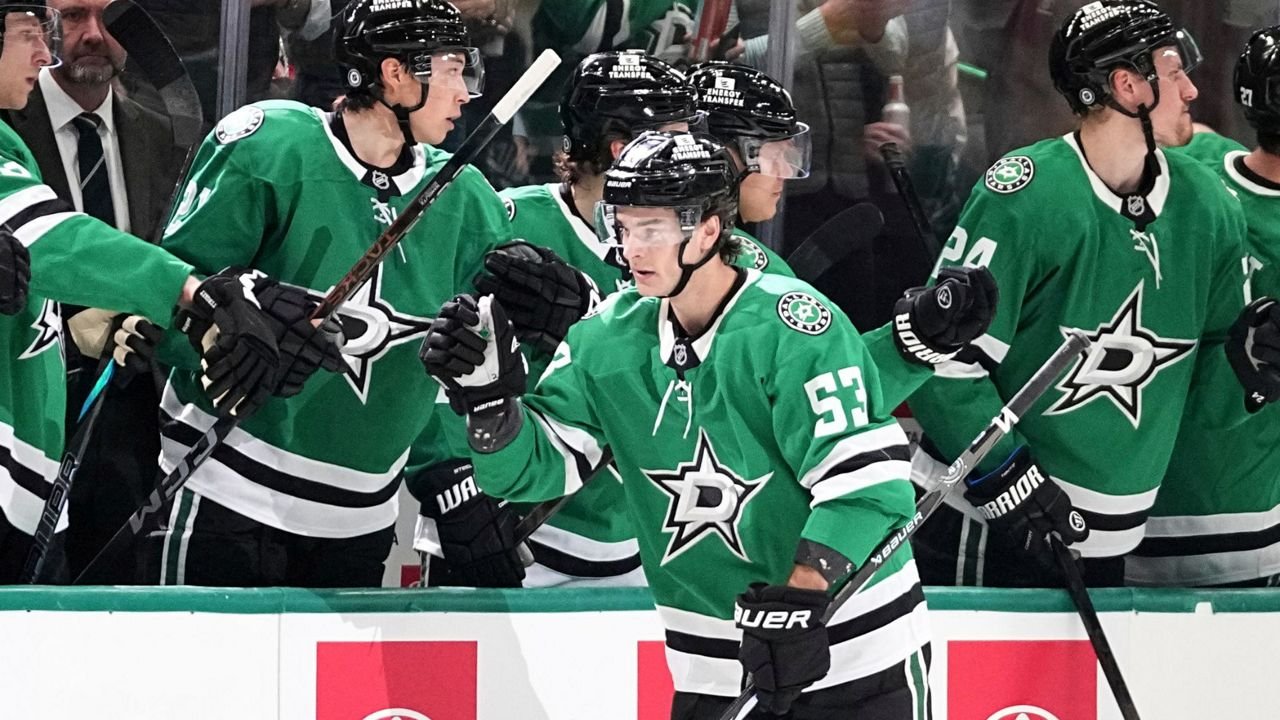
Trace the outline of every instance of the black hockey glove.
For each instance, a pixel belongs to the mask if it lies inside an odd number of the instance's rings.
[[[1050,534],[1056,532],[1067,545],[1085,540],[1090,533],[1083,516],[1074,508],[1068,496],[1035,461],[1025,447],[1019,447],[999,468],[980,478],[966,480],[967,489],[964,496],[986,519],[993,532],[1001,533],[1022,553],[1053,566],[1053,555],[1047,541]]]
[[[421,502],[420,515],[434,523],[443,558],[430,563],[429,586],[502,588],[520,587],[525,574],[514,532],[520,518],[508,505],[484,493],[474,483],[472,463],[455,459],[432,466],[405,477],[407,489]]]
[[[826,592],[792,587],[754,583],[738,597],[735,609],[735,623],[743,632],[738,657],[745,671],[751,674],[760,708],[777,715],[785,715],[804,688],[825,677],[830,668],[829,637],[822,618],[831,600]]]
[[[524,393],[528,369],[512,326],[499,302],[491,296],[483,296],[478,300],[464,293],[445,304],[429,329],[420,351],[420,358],[429,373],[444,386],[454,412],[467,415],[470,447],[480,452],[495,452],[518,434],[522,416],[515,399]]]
[[[330,372],[341,372],[346,365],[340,350],[344,342],[341,327],[337,320],[331,317],[318,327],[312,323],[311,316],[319,303],[311,299],[304,289],[286,285],[255,271],[254,293],[267,317],[280,351],[281,369],[278,382],[273,392],[275,396],[285,398],[297,395],[311,376],[321,368]]]
[[[164,333],[160,328],[141,316],[120,314],[115,316],[111,324],[111,355],[117,367],[113,374],[112,380],[118,385],[123,385],[136,375],[149,373],[158,343],[163,339]]]
[[[893,337],[900,354],[909,362],[930,366],[948,361],[967,344],[986,332],[994,316],[998,301],[998,291],[994,278],[986,268],[950,267],[941,270],[934,286],[911,288],[894,306]]]
[[[265,402],[276,385],[281,358],[270,324],[252,292],[254,276],[236,269],[227,269],[205,279],[196,290],[191,307],[179,311],[174,325],[184,333],[201,357],[201,383],[220,415],[247,418]]]
[[[0,314],[15,315],[26,306],[31,276],[29,254],[27,249],[12,233],[0,227]]]
[[[1262,297],[1247,306],[1231,327],[1225,349],[1229,363],[1245,391],[1245,406],[1248,412],[1253,413],[1280,397],[1280,307],[1273,298]]]
[[[551,250],[520,241],[505,244],[486,254],[484,264],[489,274],[479,274],[474,281],[480,294],[493,294],[508,312],[519,339],[548,354],[553,354],[570,327],[582,317],[600,298],[598,290],[584,274],[566,263]]]

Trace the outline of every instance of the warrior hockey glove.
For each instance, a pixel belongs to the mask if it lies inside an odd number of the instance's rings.
[[[253,291],[267,318],[276,339],[281,358],[281,369],[278,383],[273,392],[275,396],[285,398],[297,395],[311,376],[321,368],[331,372],[340,372],[346,366],[341,350],[344,341],[340,324],[332,317],[327,319],[318,327],[312,323],[311,317],[319,303],[312,300],[304,289],[282,284],[257,271]]]
[[[738,658],[754,682],[759,706],[767,712],[784,716],[804,688],[825,677],[830,668],[830,654],[828,634],[822,618],[829,604],[829,596],[823,591],[754,583],[738,597],[735,609],[735,623],[743,632]]]
[[[454,412],[467,414],[470,446],[480,452],[495,452],[511,440],[519,430],[522,415],[513,400],[525,391],[527,367],[512,326],[499,302],[488,294],[478,300],[468,295],[459,295],[443,306],[429,329],[420,351],[420,358],[429,373],[444,386]]]
[[[586,276],[560,259],[552,250],[520,241],[505,244],[486,254],[483,265],[490,274],[479,274],[474,281],[479,293],[494,295],[507,311],[521,341],[533,345],[548,355],[554,353],[570,327],[582,317],[599,299],[599,292]]]
[[[73,340],[82,355],[95,359],[109,355],[117,365],[112,377],[112,382],[122,387],[135,375],[148,372],[157,345],[163,337],[163,330],[141,316],[124,314],[102,309],[88,308],[67,318],[67,325]]]
[[[181,309],[174,325],[184,333],[201,357],[202,385],[220,414],[240,418],[248,417],[266,401],[275,387],[280,366],[280,356],[273,332],[252,291],[254,276],[234,269],[228,269],[206,278],[197,288],[190,308]]]
[[[508,505],[484,493],[475,485],[472,463],[456,459],[429,467],[405,477],[407,489],[421,502],[420,523],[434,525],[435,549],[442,558],[430,564],[429,586],[504,588],[520,587],[525,574],[514,533],[519,519]]]
[[[900,354],[911,363],[932,366],[948,361],[967,344],[986,332],[994,316],[998,301],[998,291],[994,278],[986,268],[950,267],[941,270],[934,286],[911,288],[894,306],[893,337]]]
[[[1025,447],[1020,447],[996,470],[980,478],[966,480],[967,489],[964,496],[983,515],[994,532],[1002,533],[1021,553],[1052,563],[1051,550],[1047,541],[1050,534],[1056,532],[1067,545],[1085,540],[1090,532],[1083,517],[1073,506],[1065,493],[1035,461]]]
[[[1229,363],[1245,391],[1245,407],[1250,414],[1256,412],[1263,406],[1280,398],[1280,307],[1273,298],[1265,297],[1256,300],[1247,306],[1231,327],[1225,349]]]
[[[7,230],[0,228],[0,314],[15,315],[25,307],[28,295],[31,275],[28,249]]]

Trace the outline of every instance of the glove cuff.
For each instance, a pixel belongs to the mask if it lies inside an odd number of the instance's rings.
[[[521,404],[517,398],[503,397],[492,401],[475,406],[467,413],[468,439],[469,446],[476,452],[486,454],[496,452],[504,448],[517,436],[523,425],[523,414]]]
[[[892,333],[895,345],[904,359],[914,364],[931,367],[950,361],[962,347],[940,347],[927,341],[917,330],[914,309],[914,297],[925,288],[913,288],[895,303],[892,324]]]

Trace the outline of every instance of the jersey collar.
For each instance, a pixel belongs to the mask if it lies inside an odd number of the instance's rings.
[[[664,364],[674,368],[692,369],[708,357],[715,337],[722,322],[743,295],[747,288],[755,283],[761,274],[758,270],[745,270],[745,277],[738,287],[721,305],[712,321],[702,333],[692,337],[678,334],[669,298],[662,298],[658,314],[659,356]],[[678,346],[683,348],[685,356],[683,359],[675,352]],[[687,356],[691,350],[692,357]]]
[[[567,205],[561,194],[561,183],[548,183],[544,187],[561,213],[580,241],[598,257],[603,260],[611,247],[600,241],[591,226]]]
[[[1112,191],[1096,174],[1089,165],[1073,133],[1068,133],[1062,138],[1074,151],[1096,197],[1118,214],[1122,214],[1123,198]],[[1168,196],[1170,180],[1167,160],[1162,149],[1157,149],[1155,154],[1159,164],[1160,172],[1153,184],[1151,191],[1145,197],[1146,203],[1157,218],[1161,213]]]
[[[332,147],[339,160],[352,174],[357,180],[364,184],[373,171],[378,169],[363,163],[353,153],[333,132],[331,124],[334,115],[312,107],[312,112],[317,116]],[[426,156],[421,145],[412,147],[413,160],[406,169],[390,177],[390,181],[395,184],[398,191],[397,195],[407,195],[420,183],[425,173]],[[383,189],[375,187],[375,191]]]
[[[1269,188],[1260,184],[1243,173],[1236,166],[1237,161],[1247,156],[1248,151],[1229,151],[1223,160],[1225,170],[1229,177],[1239,186],[1246,191],[1252,194],[1265,197],[1280,197],[1280,189]]]

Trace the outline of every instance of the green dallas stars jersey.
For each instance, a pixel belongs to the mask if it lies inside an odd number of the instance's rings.
[[[914,513],[906,437],[887,411],[877,370],[848,319],[804,282],[748,270],[718,318],[697,339],[675,337],[667,300],[642,297],[632,289],[613,294],[598,311],[574,326],[534,392],[524,395],[524,424],[517,437],[499,452],[473,455],[477,484],[494,496],[532,503],[575,491],[608,444],[622,477],[623,501],[637,535],[645,572],[667,632],[667,652],[676,690],[730,696],[740,690],[741,668],[735,657],[740,635],[732,623],[734,598],[752,582],[786,583],[801,537],[831,546],[860,565],[889,531]],[[909,548],[893,556],[871,584],[841,609],[831,623],[832,671],[813,690],[871,674],[907,657],[929,639],[925,606]]]
[[[423,370],[416,354],[432,316],[454,293],[475,291],[470,279],[481,269],[483,254],[510,237],[502,202],[478,171],[467,167],[340,312],[346,341],[344,374],[317,373],[297,397],[272,400],[239,427],[189,481],[188,488],[254,520],[304,536],[340,538],[361,535],[393,525],[398,511],[396,492],[409,447],[437,409],[438,385]],[[335,135],[327,114],[294,102],[269,101],[247,106],[223,119],[199,150],[182,199],[167,229],[162,245],[206,273],[234,265],[254,267],[284,282],[308,288],[319,298],[349,270],[449,156],[424,144],[414,148],[411,159],[383,172],[361,164]],[[162,465],[166,471],[215,420],[193,373],[176,370],[161,402],[165,419]]]
[[[1149,195],[1121,198],[1109,190],[1085,163],[1074,136],[1068,135],[1018,150],[993,165],[974,192],[944,250],[940,265],[986,265],[1001,288],[998,310],[990,330],[910,399],[917,420],[946,458],[955,457],[1062,342],[1066,329],[1081,329],[1095,342],[1089,352],[1066,372],[983,465],[984,471],[1003,461],[1016,446],[1025,443],[1090,521],[1091,538],[1076,546],[1088,557],[1115,557],[1136,548],[1165,471],[1186,403],[1202,403],[1206,416],[1222,423],[1243,421],[1243,393],[1227,365],[1221,342],[1243,306],[1241,264],[1244,223],[1240,207],[1213,173],[1184,155],[1158,153],[1161,172]],[[1121,209],[1137,214],[1149,210],[1155,218],[1140,232]],[[1204,397],[1187,400],[1193,381]]]
[[[27,307],[15,316],[0,316],[0,353],[5,367],[0,376],[0,510],[9,522],[24,533],[33,534],[63,451],[66,384],[59,301],[144,315],[165,327],[192,267],[162,250],[74,210],[42,182],[36,161],[27,146],[8,124],[0,121],[0,223],[30,250],[32,277]],[[58,528],[66,527],[65,513]]]
[[[1135,584],[1201,586],[1252,580],[1280,573],[1280,542],[1275,539],[1280,528],[1280,406],[1267,406],[1239,428],[1226,430],[1202,427],[1196,420],[1198,407],[1190,403],[1142,543],[1126,562],[1126,579]],[[1200,133],[1186,147],[1177,149],[1213,168],[1240,200],[1248,226],[1246,272],[1251,278],[1246,299],[1280,294],[1280,187],[1270,186],[1239,164],[1248,151],[1234,141],[1212,133]]]

